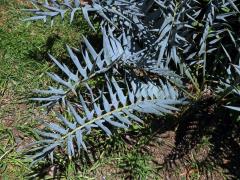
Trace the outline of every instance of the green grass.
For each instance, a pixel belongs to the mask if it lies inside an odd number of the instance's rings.
[[[135,152],[133,151],[120,158],[118,165],[120,168],[125,170],[125,172],[127,172],[131,178],[144,179],[145,179],[151,174],[152,168],[149,164],[150,164],[150,157],[141,153]]]
[[[0,179],[25,179],[26,174],[30,172],[29,166],[29,162],[21,156],[16,150],[25,143],[31,142],[30,137],[34,135],[33,129],[36,125],[36,117],[40,114],[40,109],[36,108],[34,104],[28,102],[32,90],[42,87],[46,87],[51,83],[45,74],[49,70],[53,69],[53,64],[49,62],[47,55],[47,51],[57,57],[61,57],[66,56],[65,45],[66,43],[71,46],[75,45],[75,46],[79,45],[82,34],[89,30],[84,26],[80,27],[76,25],[72,26],[67,22],[61,23],[59,22],[52,28],[48,25],[41,22],[34,23],[21,21],[29,15],[20,10],[26,7],[23,1],[11,1],[0,0],[0,142]]]
[[[48,24],[44,24],[41,22],[34,23],[21,21],[29,15],[22,12],[20,8],[24,8],[24,6],[20,3],[13,2],[9,3],[0,2],[4,12],[2,16],[3,25],[0,29],[0,42],[1,50],[0,55],[1,59],[0,64],[1,69],[0,72],[0,84],[6,84],[11,85],[14,92],[22,93],[26,91],[43,85],[46,81],[42,78],[44,73],[51,67],[49,63],[47,63],[47,52],[53,53],[55,57],[64,56],[65,48],[65,44],[67,43],[71,45],[79,45],[82,33],[85,33],[86,29],[83,25],[83,27],[72,26],[68,23],[57,23],[52,29]]]

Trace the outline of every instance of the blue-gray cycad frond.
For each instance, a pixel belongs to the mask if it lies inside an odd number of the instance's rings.
[[[50,0],[41,1],[37,0],[31,0],[35,8],[28,11],[35,15],[25,20],[50,20],[53,26],[55,18],[59,16],[63,19],[67,19],[66,15],[70,14],[69,18],[72,23],[77,17],[75,13],[79,11],[91,28],[102,35],[102,48],[98,53],[85,36],[83,40],[85,48],[77,51],[82,53],[81,57],[76,53],[76,49],[66,46],[71,62],[75,65],[73,69],[57,60],[51,55],[49,56],[62,72],[62,76],[55,73],[47,73],[56,83],[57,87],[51,87],[47,90],[37,90],[36,93],[44,95],[33,99],[44,102],[49,109],[58,104],[65,109],[65,114],[56,113],[58,123],[45,123],[47,128],[38,133],[44,138],[35,144],[37,153],[32,157],[37,160],[49,154],[52,159],[54,150],[59,146],[65,149],[70,157],[75,155],[82,148],[86,150],[87,146],[87,137],[92,129],[100,129],[110,137],[112,133],[112,127],[127,128],[134,122],[142,123],[141,113],[160,115],[170,114],[178,110],[175,106],[184,103],[180,89],[183,88],[191,70],[196,74],[205,77],[213,77],[223,82],[235,80],[235,74],[240,72],[239,66],[234,66],[236,71],[231,74],[225,73],[228,68],[229,64],[237,64],[238,59],[233,57],[231,51],[239,46],[239,36],[228,23],[229,19],[236,18],[239,12],[237,0],[214,0],[210,1],[186,0],[181,1],[177,0],[90,0],[83,1],[77,0],[66,0],[62,1]],[[92,21],[97,16],[101,27],[97,30]],[[233,91],[239,96],[239,79]],[[225,44],[226,37],[231,40]],[[224,73],[216,73],[216,69]]]
[[[78,153],[82,149],[87,150],[87,137],[90,132],[91,134],[92,129],[100,129],[108,136],[112,136],[111,127],[127,129],[134,123],[144,123],[139,113],[162,115],[171,113],[180,110],[174,106],[185,103],[183,99],[179,99],[178,91],[169,83],[164,83],[160,80],[159,85],[149,82],[147,84],[135,79],[130,81],[127,77],[123,80],[118,80],[113,76],[109,78],[106,74],[105,79],[105,83],[102,88],[92,89],[86,82],[84,85],[85,90],[81,89],[77,94],[79,100],[74,102],[67,101],[66,106],[67,116],[64,116],[64,114],[56,113],[57,119],[59,121],[50,123],[44,122],[46,129],[37,132],[43,138],[34,144],[37,149],[32,157],[34,160],[38,160],[49,154],[51,155],[56,148],[59,147],[66,149],[67,154],[71,157]],[[98,92],[97,94],[92,93],[94,92]],[[86,92],[83,94],[80,92]]]

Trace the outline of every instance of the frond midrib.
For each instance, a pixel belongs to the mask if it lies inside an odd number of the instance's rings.
[[[140,101],[139,101],[133,104],[127,105],[126,105],[122,107],[106,113],[93,119],[90,121],[89,121],[86,123],[74,129],[70,132],[61,137],[60,141],[61,140],[64,140],[65,139],[70,135],[74,134],[76,131],[80,130],[88,125],[92,124],[97,121],[103,119],[105,118],[103,117],[106,117],[116,112],[119,112],[125,109],[129,109],[130,108],[131,110],[131,106],[137,106],[143,102],[150,102],[159,100],[157,99],[153,99],[145,100],[147,99]]]

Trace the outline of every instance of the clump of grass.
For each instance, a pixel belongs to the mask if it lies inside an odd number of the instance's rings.
[[[148,155],[144,155],[135,151],[133,151],[120,158],[118,165],[121,169],[123,169],[126,174],[127,174],[128,178],[146,179],[151,173],[152,169],[152,168],[149,164],[150,158]]]

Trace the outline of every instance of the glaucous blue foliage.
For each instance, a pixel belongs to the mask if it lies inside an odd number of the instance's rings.
[[[239,54],[239,34],[234,23],[239,18],[239,2],[235,0],[211,0],[207,1],[187,0],[75,0],[47,0],[43,1],[37,0],[31,0],[35,9],[27,9],[33,16],[24,20],[30,21],[41,20],[45,22],[50,21],[53,26],[56,17],[67,18],[72,23],[77,17],[77,11],[81,14],[92,29],[102,34],[102,50],[96,50],[86,37],[83,37],[84,48],[78,49],[67,46],[69,57],[74,66],[70,67],[49,55],[52,60],[64,75],[53,73],[47,73],[59,86],[51,87],[47,90],[37,90],[36,93],[42,95],[32,99],[44,103],[49,111],[55,106],[61,106],[64,112],[56,112],[58,121],[50,123],[44,122],[46,128],[38,132],[43,138],[35,143],[36,152],[32,158],[38,160],[49,154],[53,160],[53,152],[58,147],[64,148],[69,156],[75,156],[81,148],[87,150],[87,137],[93,129],[100,129],[108,136],[112,136],[111,127],[127,129],[133,123],[143,123],[141,113],[160,115],[170,114],[180,110],[175,106],[186,104],[184,92],[186,82],[193,79],[192,75],[205,79],[222,79],[223,84],[219,82],[219,87],[226,83],[228,69],[234,67],[239,75],[240,70],[239,66],[231,64],[239,64],[239,57],[232,54]],[[94,20],[100,21],[100,29],[94,26]],[[239,89],[232,91],[239,96]],[[232,109],[239,110],[237,107],[227,106]],[[238,79],[236,85],[240,84]]]

